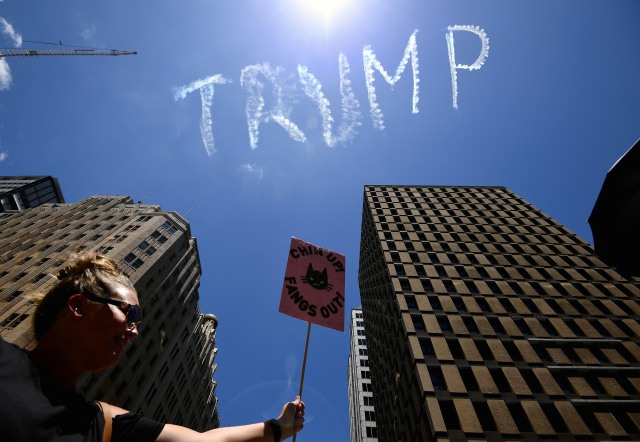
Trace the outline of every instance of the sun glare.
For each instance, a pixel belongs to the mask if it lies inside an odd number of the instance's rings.
[[[313,14],[322,18],[326,21],[339,18],[341,15],[346,14],[354,2],[354,0],[297,0],[298,8],[303,12],[307,14]]]

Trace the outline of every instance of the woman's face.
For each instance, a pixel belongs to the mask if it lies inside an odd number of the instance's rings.
[[[115,366],[119,358],[125,350],[129,342],[138,336],[137,326],[130,330],[126,321],[126,314],[117,306],[105,303],[87,302],[87,319],[86,326],[87,338],[86,342],[90,345],[88,365],[87,369],[92,371],[105,369]],[[119,286],[109,297],[113,299],[131,304],[140,304],[135,292],[123,286]]]

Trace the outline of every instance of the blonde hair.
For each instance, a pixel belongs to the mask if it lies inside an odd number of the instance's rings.
[[[116,261],[104,255],[93,252],[81,252],[70,255],[67,266],[56,274],[57,283],[44,294],[31,296],[31,298],[39,303],[33,316],[33,323],[35,336],[39,341],[55,322],[59,314],[63,309],[68,299],[74,294],[81,293],[88,293],[109,298],[118,287],[123,286],[135,292],[134,288],[127,276],[122,273]]]

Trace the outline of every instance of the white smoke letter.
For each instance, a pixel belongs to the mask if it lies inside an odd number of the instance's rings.
[[[417,29],[410,36],[408,44],[405,49],[404,55],[393,77],[389,75],[381,64],[377,59],[375,54],[368,44],[363,50],[363,60],[367,90],[370,105],[371,117],[375,128],[382,130],[384,126],[383,114],[378,105],[377,100],[374,83],[374,68],[382,75],[388,84],[393,85],[399,80],[410,58],[412,62],[413,80],[413,86],[412,113],[418,113],[419,89],[419,67],[416,37]]]
[[[201,79],[197,80],[189,84],[174,89],[174,100],[185,99],[188,94],[196,90],[200,90],[202,109],[200,126],[203,142],[208,155],[210,156],[216,152],[212,127],[212,116],[211,112],[213,101],[214,91],[214,84],[225,84],[233,82],[218,74]]]
[[[321,85],[314,75],[309,72],[306,66],[298,65],[298,71],[301,83],[304,87],[305,94],[313,100],[317,104],[322,117],[323,131],[325,142],[329,147],[333,147],[338,143],[345,143],[353,139],[357,132],[357,127],[361,125],[361,115],[359,111],[359,103],[355,96],[351,86],[351,82],[348,77],[350,71],[350,67],[347,58],[344,54],[339,53],[339,69],[342,115],[342,120],[337,137],[332,134],[332,125],[334,120],[330,108],[330,101],[324,96]]]
[[[259,124],[272,121],[278,124],[296,141],[305,142],[306,137],[300,128],[288,118],[292,109],[285,103],[285,95],[286,89],[281,78],[283,69],[278,67],[272,69],[268,63],[264,63],[257,65],[249,65],[241,70],[240,85],[248,91],[246,107],[247,122],[251,149],[257,148],[259,137]],[[265,87],[264,83],[258,78],[260,74],[274,86],[272,90],[275,102],[272,111],[264,113],[265,103],[263,94]]]
[[[448,26],[448,32],[446,36],[451,73],[452,83],[453,106],[456,110],[458,108],[457,101],[458,92],[457,83],[457,69],[475,70],[481,68],[488,55],[489,47],[489,39],[485,31],[477,26],[463,25]],[[465,31],[475,33],[481,40],[482,45],[480,53],[477,59],[472,65],[456,64],[454,40],[453,31]]]

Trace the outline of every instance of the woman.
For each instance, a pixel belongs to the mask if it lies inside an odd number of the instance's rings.
[[[201,433],[179,426],[160,423],[106,403],[87,402],[76,392],[76,383],[83,373],[114,367],[128,343],[137,337],[141,313],[136,292],[128,278],[119,271],[116,261],[90,251],[74,256],[68,267],[58,273],[58,282],[40,300],[34,316],[34,332],[39,344],[29,354],[0,339],[0,441],[33,441],[55,440],[74,441],[205,441],[277,441],[285,439],[302,429],[304,421],[304,405],[299,398],[285,405],[279,417],[266,422],[236,427],[220,428]]]

